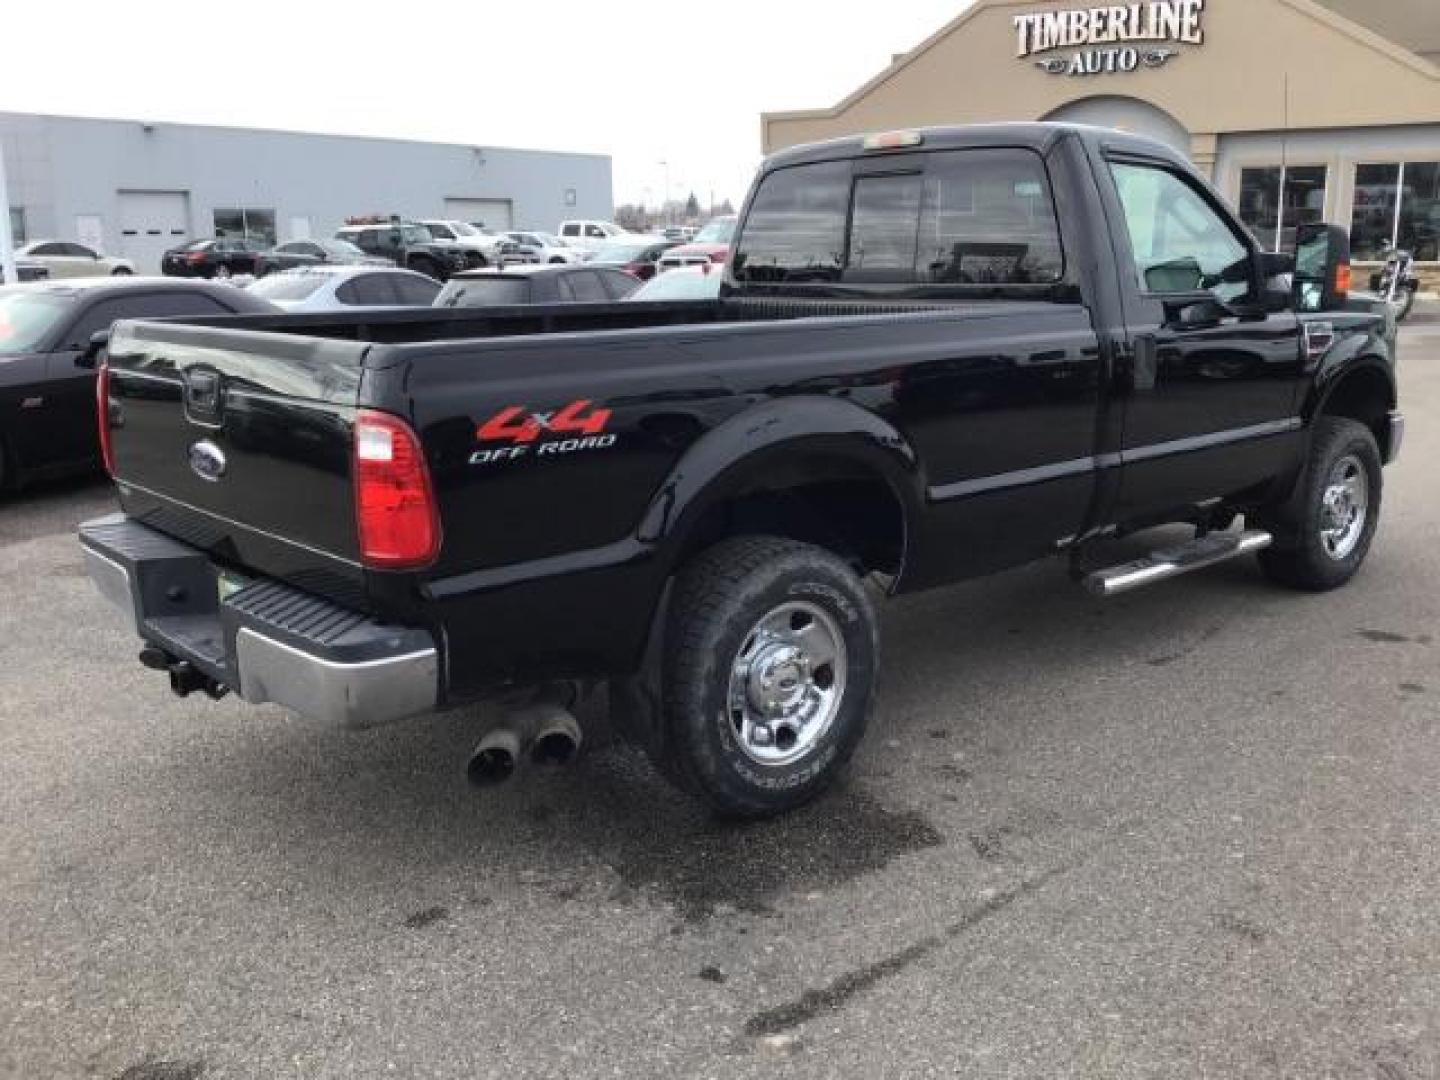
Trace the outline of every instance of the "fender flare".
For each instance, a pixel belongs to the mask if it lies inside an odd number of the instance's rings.
[[[885,482],[902,510],[903,545],[908,545],[924,504],[925,485],[919,458],[906,438],[885,419],[851,402],[830,396],[811,395],[772,399],[726,420],[691,445],[659,486],[639,525],[636,538],[661,550],[667,576],[695,527],[707,510],[754,487],[776,463],[800,455],[853,466]]]

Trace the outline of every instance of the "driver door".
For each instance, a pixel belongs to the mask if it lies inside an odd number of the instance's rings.
[[[1130,351],[1128,373],[1123,371],[1110,444],[1118,447],[1123,476],[1112,520],[1124,521],[1186,507],[1262,484],[1284,470],[1299,447],[1300,423],[1294,404],[1303,372],[1301,330],[1293,310],[1267,310],[1253,241],[1200,183],[1164,162],[1129,158],[1104,163],[1112,182],[1107,197],[1124,226],[1116,231]]]

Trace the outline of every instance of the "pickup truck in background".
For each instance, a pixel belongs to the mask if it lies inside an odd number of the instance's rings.
[[[1128,134],[1069,125],[1022,124],[900,132],[791,149],[764,162],[741,216],[719,300],[119,322],[100,376],[101,437],[122,510],[80,529],[92,577],[144,641],[142,661],[169,673],[172,688],[281,704],[303,713],[363,725],[536,687],[607,680],[614,720],[674,780],[726,815],[771,815],[809,800],[833,780],[865,732],[880,658],[875,596],[927,588],[1062,554],[1091,591],[1105,596],[1252,551],[1276,583],[1316,591],[1345,584],[1365,560],[1380,514],[1383,467],[1401,446],[1393,345],[1384,319],[1347,310],[1348,243],[1341,229],[1307,226],[1295,257],[1263,252],[1203,178],[1169,148]],[[563,757],[579,738],[562,696],[548,693],[485,736],[471,775],[493,779],[519,758]],[[1164,523],[1193,525],[1195,539],[1120,567],[1097,564],[1103,539]]]

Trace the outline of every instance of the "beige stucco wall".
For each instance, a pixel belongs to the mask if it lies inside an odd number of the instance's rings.
[[[1099,0],[978,0],[974,8],[833,108],[763,115],[762,138],[767,153],[795,144],[873,130],[957,123],[1038,119],[1077,99],[1098,95],[1133,96],[1164,109],[1193,135],[1193,154],[1201,164],[1213,164],[1216,138],[1221,133],[1308,128],[1335,128],[1435,122],[1440,116],[1440,68],[1308,0],[1207,0],[1202,47],[1183,46],[1164,68],[1095,76],[1047,75],[1030,58],[1016,58],[1015,14],[1096,6]]]

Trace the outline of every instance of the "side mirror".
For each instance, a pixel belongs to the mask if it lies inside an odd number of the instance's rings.
[[[109,338],[109,329],[94,332],[91,337],[86,347],[80,355],[76,357],[75,363],[77,367],[88,369],[94,369],[97,365],[100,353],[107,347]]]
[[[1298,227],[1297,234],[1292,300],[1296,311],[1302,313],[1344,310],[1351,284],[1350,241],[1348,231],[1338,226],[1319,224],[1308,224]]]

